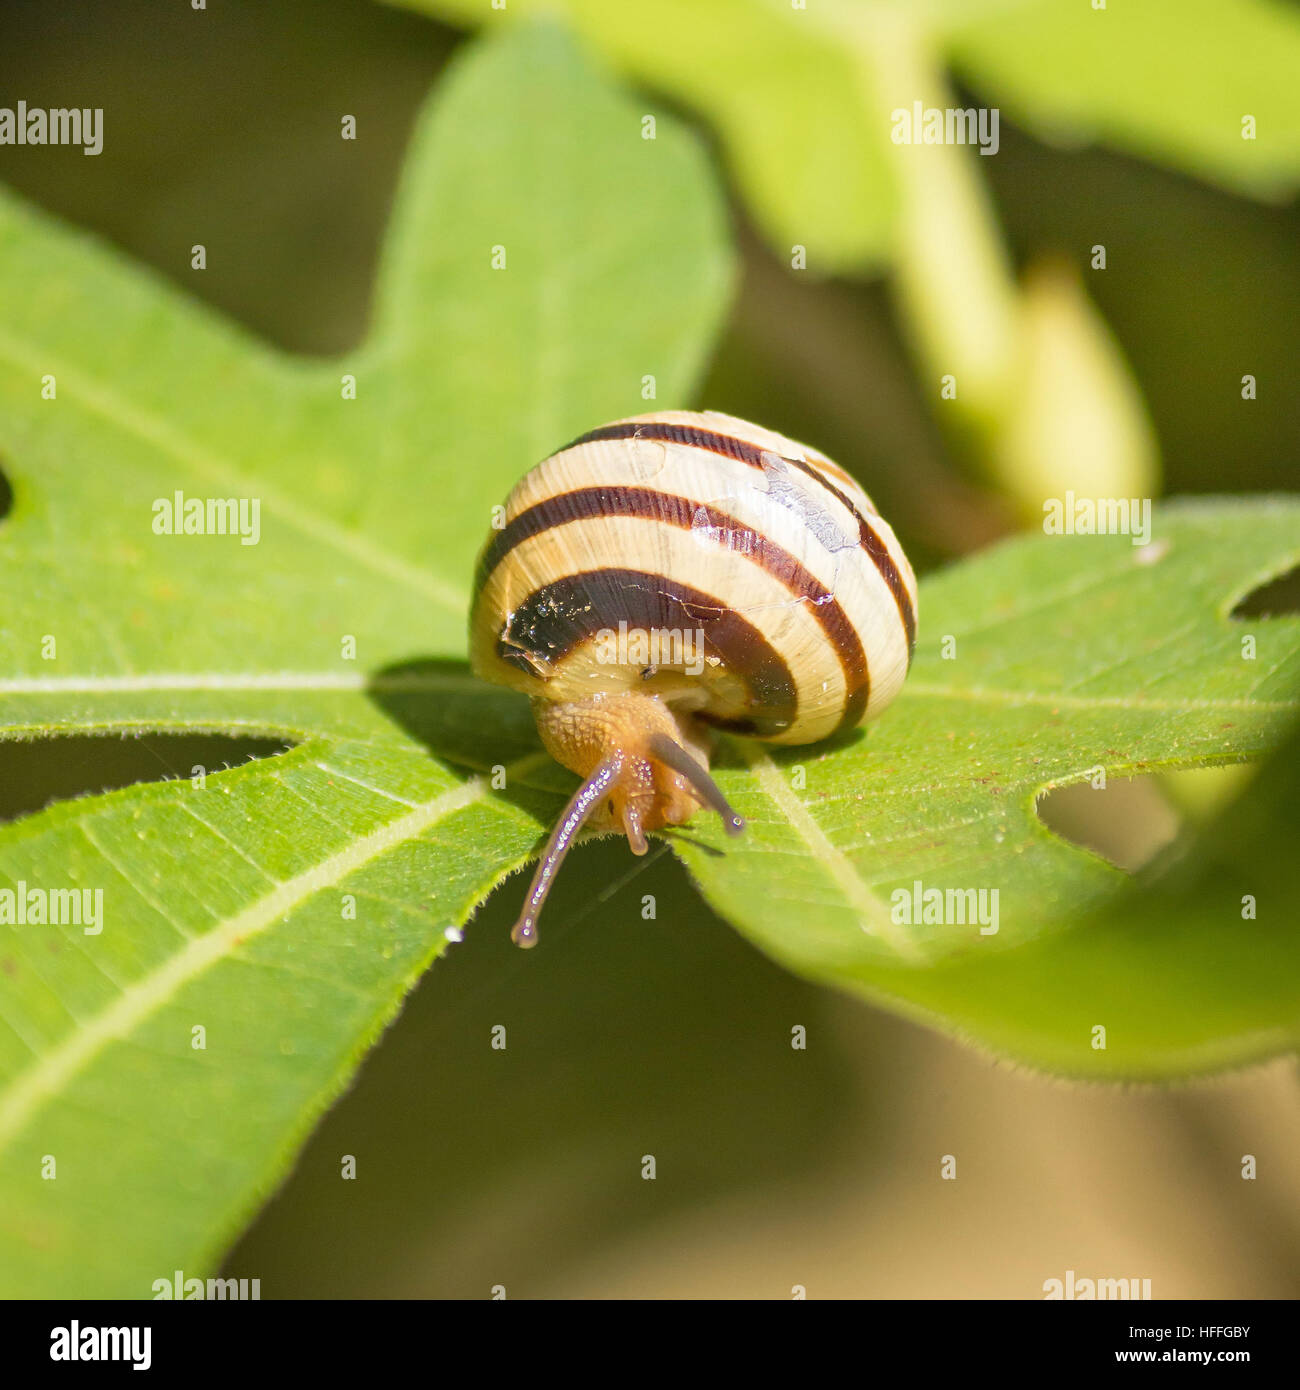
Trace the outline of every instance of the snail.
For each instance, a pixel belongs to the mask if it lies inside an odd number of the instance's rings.
[[[523,946],[536,944],[537,918],[564,857],[584,826],[624,832],[634,854],[646,853],[648,832],[685,823],[702,806],[716,811],[733,836],[744,827],[707,769],[715,730],[787,745],[816,742],[878,715],[902,686],[914,648],[917,597],[914,574],[893,532],[851,475],[817,451],[754,424],[717,412],[667,411],[618,421],[587,432],[534,467],[513,489],[478,562],[470,622],[471,665],[477,676],[530,695],[541,742],[553,758],[583,779],[550,835],[511,938]]]

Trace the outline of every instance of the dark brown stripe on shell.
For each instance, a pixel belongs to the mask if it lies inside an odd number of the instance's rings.
[[[744,462],[749,466],[762,469],[762,453],[770,452],[753,443],[722,433],[664,422],[644,421],[618,423],[597,428],[572,441],[565,450],[589,443],[635,437],[665,441],[699,448]],[[868,553],[894,597],[907,638],[910,663],[915,644],[915,612],[902,577],[887,548],[855,503],[810,462],[777,455],[822,486],[849,510],[859,525],[859,543]]]
[[[617,630],[620,620],[636,630],[699,629],[704,633],[704,657],[717,657],[747,688],[754,713],[728,722],[700,715],[704,721],[738,732],[768,736],[784,731],[794,722],[797,712],[797,689],[788,665],[753,625],[714,596],[658,574],[630,569],[606,568],[577,573],[535,590],[516,608],[502,628],[497,641],[497,657],[532,675],[561,660],[604,628]]]
[[[634,517],[658,521],[688,531],[708,527],[723,550],[730,550],[754,562],[803,601],[822,629],[842,668],[847,696],[838,729],[857,727],[869,702],[870,682],[867,658],[860,637],[838,600],[796,557],[744,523],[708,505],[652,489],[610,486],[582,488],[554,495],[525,510],[493,537],[479,561],[474,588],[480,593],[499,564],[518,544],[552,528],[601,517]]]

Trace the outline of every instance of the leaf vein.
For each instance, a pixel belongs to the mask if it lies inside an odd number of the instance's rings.
[[[331,887],[376,859],[485,796],[486,783],[473,778],[361,838],[290,879],[203,934],[190,938],[182,949],[123,991],[114,1003],[76,1029],[0,1093],[0,1152],[5,1148],[39,1108],[88,1067],[109,1045],[125,1038],[206,970],[228,957],[248,938],[270,928],[319,891]]]

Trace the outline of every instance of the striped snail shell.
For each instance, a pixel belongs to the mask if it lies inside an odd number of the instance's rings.
[[[730,834],[744,827],[707,771],[713,729],[785,744],[812,743],[877,715],[899,692],[911,660],[917,599],[914,574],[893,532],[855,480],[827,457],[784,436],[722,413],[668,411],[621,420],[592,430],[541,462],[516,485],[477,566],[471,622],[471,662],[478,676],[530,695],[541,738],[549,754],[584,780],[555,827],[512,935],[521,946],[535,943],[538,914],[563,857],[585,823],[624,832],[634,853],[646,851],[646,832],[683,823],[702,805],[719,811]]]

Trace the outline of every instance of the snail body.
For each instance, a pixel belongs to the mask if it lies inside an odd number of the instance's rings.
[[[513,937],[524,946],[536,941],[536,917],[563,856],[583,825],[624,831],[634,852],[645,853],[647,832],[687,821],[703,805],[719,811],[730,834],[744,828],[707,771],[713,730],[784,744],[813,743],[878,715],[902,687],[915,641],[916,584],[901,545],[857,482],[830,459],[777,433],[724,414],[671,411],[635,417],[592,430],[538,464],[516,485],[477,566],[470,632],[471,662],[476,675],[530,695],[542,742],[555,759],[584,779],[550,838]]]

